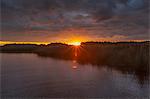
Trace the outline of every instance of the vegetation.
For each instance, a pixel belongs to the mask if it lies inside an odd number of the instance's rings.
[[[148,41],[146,42],[100,42],[87,42],[81,43],[81,45],[80,46],[76,46],[58,43],[53,43],[48,45],[44,45],[24,44],[10,44],[0,47],[1,51],[1,52],[10,53],[34,53],[42,57],[49,57],[66,60],[75,60],[80,64],[91,64],[95,66],[101,67],[102,66],[106,66],[110,68],[115,68],[115,69],[120,71],[123,73],[133,73],[141,79],[140,81],[147,78],[143,78],[149,76],[149,52],[150,42]]]
[[[34,50],[39,49],[37,48],[41,47],[35,44],[7,44],[5,45],[0,47],[0,51],[4,53],[27,53],[34,52]]]
[[[48,57],[52,57],[61,59],[76,60],[80,63],[83,64],[87,64],[89,63],[95,65],[117,65],[122,66],[131,65],[133,66],[144,65],[148,66],[149,64],[149,42],[119,42],[115,43],[109,42],[87,42],[83,43],[79,46],[74,46],[65,44],[57,43],[52,43],[48,45],[44,45],[26,44],[8,44],[0,47],[0,51],[2,52],[9,53],[35,53],[39,55],[39,56]]]

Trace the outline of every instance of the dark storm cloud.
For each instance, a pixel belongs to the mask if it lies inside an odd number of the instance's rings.
[[[81,34],[92,36],[97,36],[97,38],[102,37],[112,37],[116,35],[126,36],[126,39],[145,39],[145,37],[148,37],[148,8],[149,4],[148,0],[1,0],[1,18],[2,40],[8,40],[8,38],[12,40],[15,38],[17,39],[17,35],[22,35],[27,34],[27,31],[31,37],[30,38],[37,36],[56,34],[57,34],[62,31],[64,31],[71,28],[78,29],[84,29],[88,31],[88,33],[83,33]],[[40,35],[36,35],[36,33],[41,33]],[[54,37],[55,35],[51,36]]]

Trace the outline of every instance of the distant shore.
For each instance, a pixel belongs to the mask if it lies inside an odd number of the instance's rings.
[[[0,47],[0,52],[3,53],[34,53],[42,57],[51,57],[61,59],[69,60],[73,60],[75,59],[79,61],[77,62],[84,63],[88,63],[88,62],[92,64],[99,65],[103,64],[104,65],[116,65],[114,64],[121,65],[149,65],[149,52],[150,42],[148,41],[144,41],[146,42],[82,42],[80,46],[76,47],[76,46],[59,43],[53,43],[46,45],[40,44],[42,45],[30,44],[7,44],[3,46]],[[77,54],[77,56],[74,55]]]
[[[106,66],[110,68],[113,68],[117,70],[122,71],[125,73],[131,73],[129,72],[136,74],[140,80],[141,81],[144,79],[148,79],[149,75],[149,68],[150,46],[150,42],[148,41],[144,42],[97,42],[82,42],[80,46],[76,46],[59,43],[53,43],[46,45],[26,44],[8,44],[0,47],[0,52],[3,53],[33,53],[39,56],[40,57],[51,58],[63,60],[70,60],[75,61],[80,64],[84,65],[85,64],[91,64],[91,65],[100,67],[102,66]],[[143,77],[147,77],[148,78],[143,78]]]

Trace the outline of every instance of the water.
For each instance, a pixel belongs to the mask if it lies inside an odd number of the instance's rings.
[[[123,71],[115,70],[117,69],[110,68],[107,66],[93,66],[89,64],[85,65],[78,64],[76,60],[70,61],[51,59],[53,58],[48,58],[40,57],[34,54],[7,54],[1,53],[1,88],[1,92],[3,97],[43,97],[47,98],[47,97],[51,98],[74,97],[100,97],[104,98],[127,97],[148,97],[148,88],[149,84],[148,80],[142,81],[140,81],[140,75],[139,78],[135,75],[131,73],[123,73]]]

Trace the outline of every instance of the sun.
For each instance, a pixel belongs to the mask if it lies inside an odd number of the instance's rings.
[[[81,42],[71,42],[73,43],[68,43],[69,45],[80,46],[81,44]]]

